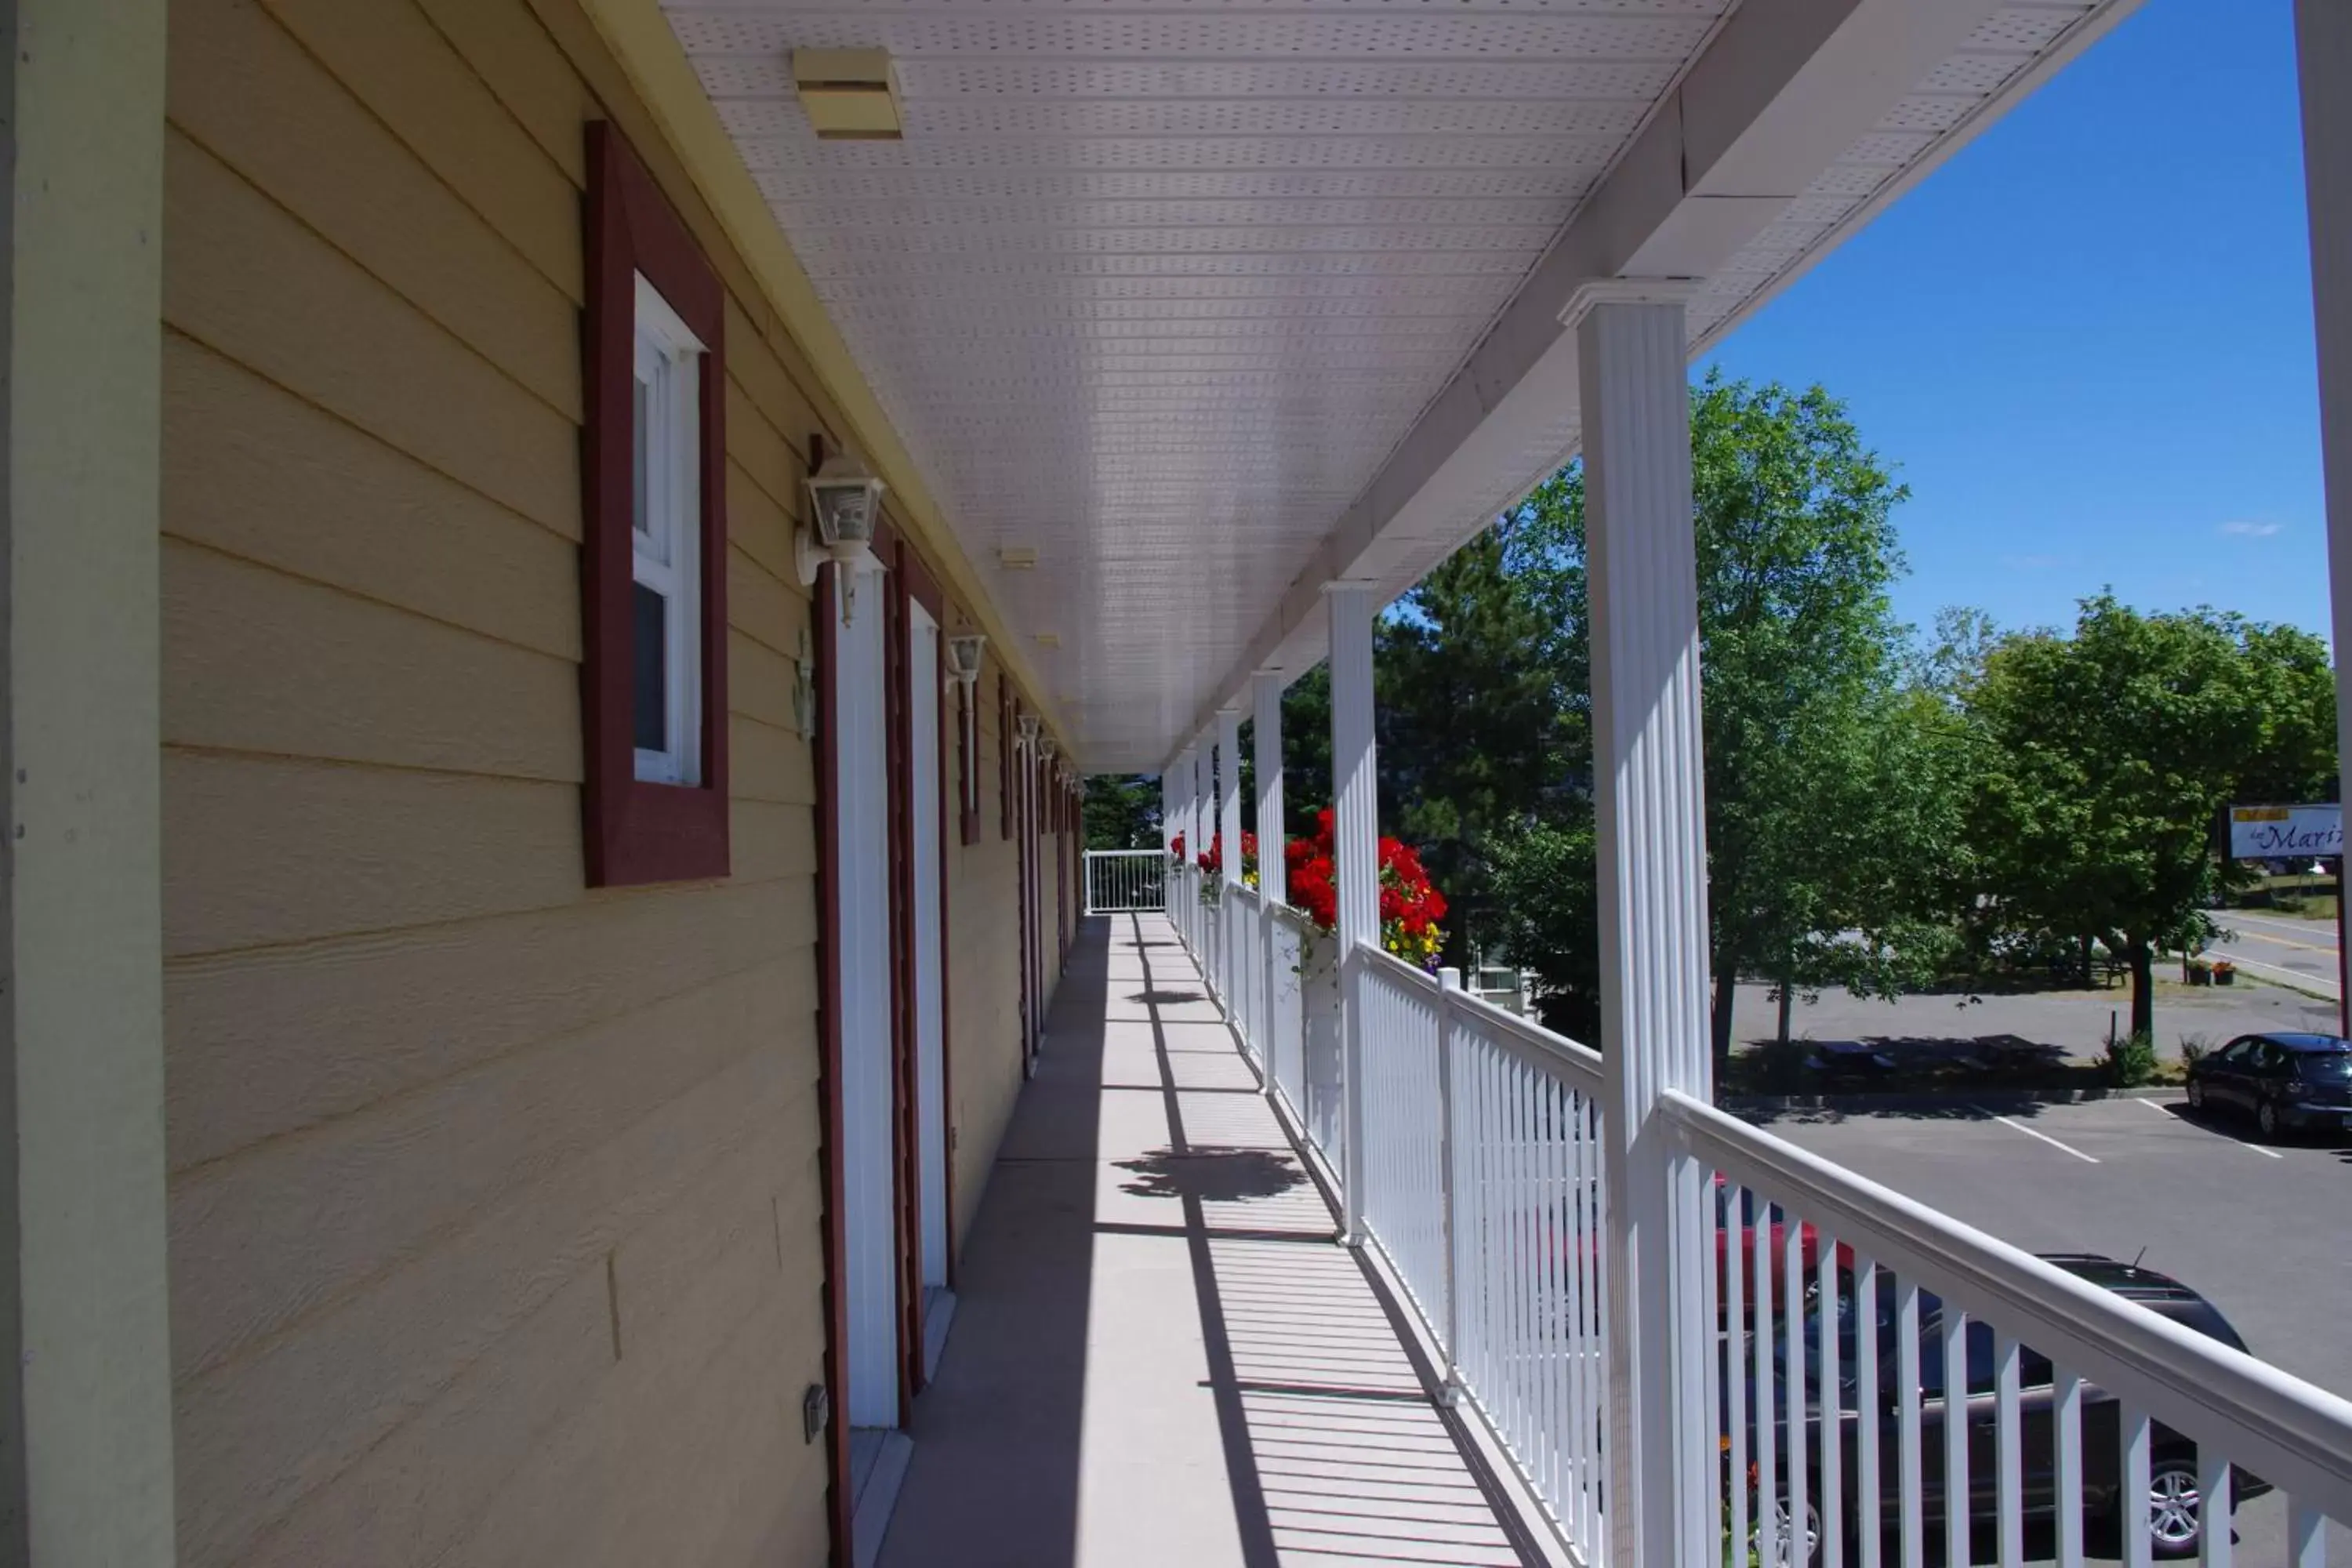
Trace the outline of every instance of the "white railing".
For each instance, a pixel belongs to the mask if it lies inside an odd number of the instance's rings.
[[[1160,911],[1165,908],[1167,854],[1162,850],[1088,850],[1084,852],[1085,912],[1088,915]]]
[[[1265,960],[1265,924],[1263,901],[1257,890],[1241,884],[1223,889],[1228,952],[1226,1005],[1246,1055],[1264,1078],[1267,1071],[1263,1044],[1267,1037],[1265,1014],[1266,966]]]
[[[1306,1024],[1303,990],[1305,963],[1318,934],[1298,912],[1277,903],[1266,915],[1266,1003],[1263,1045],[1269,1095],[1294,1129],[1303,1125],[1307,1099],[1305,1068]]]
[[[1716,1413],[1673,1434],[1674,1472],[1705,1493],[1677,1517],[1711,1521],[1664,1560],[1789,1567],[1809,1560],[1823,1568],[2024,1563],[2027,1549],[2073,1568],[2106,1538],[2129,1568],[2185,1552],[2231,1568],[2233,1534],[2202,1527],[2231,1506],[2269,1490],[2239,1552],[2284,1568],[2325,1568],[2326,1521],[2352,1521],[2352,1405],[2047,1260],[2032,1257],[1692,1099],[1669,1092],[1658,1115],[1678,1192],[1695,1192],[1704,1236],[1675,1249],[1714,1309],[1646,1332],[1640,1354],[1673,1360],[1705,1390],[1681,1407]],[[1317,933],[1294,910],[1229,892],[1222,904],[1195,910],[1231,917],[1229,978],[1219,993],[1287,1127],[1329,1182],[1344,1173],[1342,1095],[1362,1131],[1358,1211],[1367,1242],[1385,1261],[1444,1366],[1446,1396],[1475,1414],[1561,1541],[1586,1564],[1606,1556],[1603,1435],[1623,1418],[1612,1409],[1611,1205],[1603,1174],[1601,1057],[1368,946],[1359,948],[1337,986],[1359,1009],[1359,1081],[1323,1085],[1317,1050],[1337,1060],[1328,979],[1317,979]],[[1943,1442],[1946,1387],[1960,1387],[1966,1441]],[[1194,921],[1196,958],[1225,921]]]
[[[1394,1270],[1447,1363],[1447,1388],[1481,1415],[1566,1541],[1590,1563],[1604,1552],[1599,1436],[1607,1410],[1599,1057],[1459,990],[1450,972],[1443,982],[1369,946],[1359,948],[1351,979],[1361,1013],[1362,1215],[1370,1237]]]
[[[2001,1564],[2022,1563],[2028,1522],[2050,1529],[2060,1564],[2080,1563],[2092,1523],[2113,1530],[2126,1564],[2197,1551],[2209,1564],[2231,1562],[2231,1532],[2204,1528],[2249,1490],[2286,1493],[2285,1557],[2294,1568],[2320,1568],[2324,1519],[2352,1520],[2352,1404],[2042,1258],[2031,1256],[1681,1094],[1668,1095],[1663,1112],[1717,1192],[1727,1237],[1737,1226],[1745,1257],[1710,1247],[1722,1321],[1749,1329],[1739,1370],[1707,1357],[1720,1390],[1723,1434],[1684,1433],[1685,1464],[1722,1446],[1727,1475],[1754,1481],[1725,1488],[1730,1540],[1755,1539],[1759,1563],[1783,1562],[1790,1520],[1806,1521],[1824,1566],[1922,1563],[1933,1527],[1949,1563],[1968,1562],[1971,1528],[1992,1531]],[[1792,1406],[1790,1390],[1833,1390],[1841,1419],[1825,1421]],[[1957,1385],[1966,1441],[1945,1442],[1948,1389]]]

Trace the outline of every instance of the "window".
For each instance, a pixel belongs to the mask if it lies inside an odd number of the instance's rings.
[[[635,776],[641,781],[694,786],[701,782],[698,527],[698,362],[705,347],[653,285],[640,274],[635,277],[635,367],[633,392],[633,730]]]
[[[960,838],[963,846],[977,844],[981,837],[979,747],[978,683],[976,679],[956,683]]]
[[[624,139],[607,124],[588,126],[587,299],[583,333],[583,613],[584,861],[590,885],[613,886],[724,876],[729,868],[724,664],[723,294],[716,275],[688,229]]]

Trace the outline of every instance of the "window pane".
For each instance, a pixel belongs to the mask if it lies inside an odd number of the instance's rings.
[[[658,593],[641,584],[635,584],[634,671],[634,745],[639,750],[665,752],[668,748],[667,693],[667,600]]]
[[[642,376],[633,379],[633,529],[640,538],[650,538],[648,506],[648,415],[649,387]]]

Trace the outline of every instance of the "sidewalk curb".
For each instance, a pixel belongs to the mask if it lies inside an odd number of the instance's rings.
[[[1902,1110],[1945,1108],[1963,1109],[2014,1105],[2087,1103],[2112,1100],[2153,1099],[2180,1095],[2180,1085],[2168,1085],[2129,1089],[1964,1089],[1943,1093],[1921,1091],[1905,1092],[1768,1096],[1727,1096],[1721,1105],[1727,1112],[1832,1111]]]

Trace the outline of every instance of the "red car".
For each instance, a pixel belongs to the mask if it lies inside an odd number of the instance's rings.
[[[1730,1237],[1736,1224],[1740,1240],[1738,1260],[1744,1317],[1752,1321],[1756,1313],[1756,1212],[1764,1201],[1753,1188],[1740,1189],[1739,1212],[1736,1220],[1730,1212],[1729,1185],[1719,1173],[1713,1184],[1716,1211],[1719,1321],[1727,1316],[1729,1300]],[[1766,1267],[1773,1316],[1786,1311],[1785,1225],[1781,1211],[1775,1209],[1769,1229]],[[1801,1298],[1817,1279],[1819,1237],[1810,1222],[1800,1222],[1798,1242],[1802,1277],[1798,1285]],[[1851,1247],[1840,1243],[1834,1258],[1841,1276],[1850,1273],[1855,1261]]]

